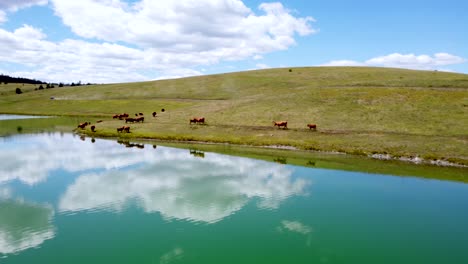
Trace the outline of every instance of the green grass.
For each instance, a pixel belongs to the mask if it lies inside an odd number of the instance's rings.
[[[272,69],[138,83],[129,83],[57,88],[34,91],[34,86],[19,87],[25,92],[19,96],[14,93],[15,84],[0,85],[0,113],[85,116],[103,117],[104,122],[97,124],[96,136],[114,136],[150,138],[169,140],[205,141],[252,145],[287,145],[307,150],[337,151],[361,155],[376,153],[387,153],[397,156],[419,156],[431,159],[443,159],[468,165],[467,141],[468,137],[468,75],[452,73],[381,68],[349,67],[310,67],[308,68]],[[146,122],[142,124],[131,124],[132,134],[118,135],[115,128],[123,125],[123,121],[111,119],[110,115],[124,112],[132,114],[139,112],[145,113]],[[208,125],[189,125],[189,118],[195,116],[205,116]],[[287,120],[289,129],[284,131],[273,127],[272,120]],[[314,132],[307,129],[306,123],[317,123],[318,131]],[[158,117],[153,119],[150,115],[154,111],[158,112]],[[167,112],[161,113],[160,108],[165,108]]]

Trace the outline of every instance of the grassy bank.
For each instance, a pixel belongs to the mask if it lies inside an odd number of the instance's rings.
[[[14,84],[0,85],[0,113],[83,116],[81,121],[94,117],[102,118],[103,122],[96,124],[97,131],[93,133],[88,129],[83,132],[99,136],[152,138],[167,140],[205,141],[253,145],[285,145],[307,150],[336,151],[367,156],[376,153],[407,157],[418,156],[427,159],[440,159],[468,165],[467,141],[468,137],[468,76],[461,74],[381,68],[349,67],[314,67],[310,68],[272,69],[149,82],[56,88],[35,91],[33,86],[20,86],[24,93],[16,96]],[[129,124],[132,133],[119,135],[115,128],[124,125],[124,121],[111,119],[112,114],[125,112],[133,115],[140,112],[145,113],[145,123]],[[189,117],[205,116],[207,125],[189,125]],[[273,127],[272,120],[288,120],[288,130],[281,130]],[[308,130],[306,123],[315,123],[318,127],[317,131]],[[155,119],[150,116],[153,110],[159,113]],[[161,108],[168,110],[162,114]]]

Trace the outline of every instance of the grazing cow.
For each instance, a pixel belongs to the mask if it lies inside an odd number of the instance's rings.
[[[87,122],[83,122],[85,123],[80,123],[78,126],[78,128],[82,129],[86,129],[84,128],[90,123]]]
[[[121,121],[122,120],[130,116],[128,115],[130,114],[124,113],[123,114],[119,114],[118,117]]]
[[[195,123],[196,124],[200,123],[203,124],[205,123],[205,118],[203,117],[195,117],[191,119],[190,120],[189,124]]]
[[[142,116],[135,118],[135,122],[142,122],[143,124],[144,120],[144,117]]]
[[[114,116],[113,114],[113,119],[116,119],[120,117],[120,115],[119,114],[115,114]]]
[[[138,115],[139,114],[135,113],[135,116],[138,117]]]
[[[125,121],[125,123],[131,122],[131,123],[135,122],[137,118],[126,118]]]
[[[122,129],[123,127],[123,131],[127,132],[125,133],[130,133],[130,127],[128,126],[123,126]]]
[[[165,109],[163,108],[162,107],[161,112],[165,112]]]
[[[117,128],[117,132],[120,133],[118,132],[123,132],[124,126]]]
[[[316,130],[317,129],[317,125],[315,124],[307,124],[307,128],[308,126],[310,130],[312,129]]]
[[[155,112],[153,112],[152,115],[154,117],[156,117],[157,113]]]
[[[145,115],[141,112],[138,114],[141,116]]]
[[[93,125],[90,127],[92,132],[95,132],[95,127],[96,129],[95,125]]]
[[[287,121],[273,121],[274,125],[274,126],[278,126],[278,128],[284,127],[282,128],[287,129]]]
[[[97,120],[96,123],[100,123],[104,121],[102,120]]]

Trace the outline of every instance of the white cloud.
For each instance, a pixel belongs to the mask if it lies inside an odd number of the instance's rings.
[[[0,10],[0,24],[1,24],[7,21],[6,13],[4,11]]]
[[[25,8],[36,5],[44,5],[48,3],[48,0],[13,0],[15,1],[9,0],[1,0],[0,3],[0,10],[2,10],[17,11],[18,9]]]
[[[436,69],[441,70],[440,66],[452,65],[465,63],[467,60],[461,57],[446,53],[437,53],[431,56],[429,55],[401,54],[397,53],[393,53],[388,55],[372,58],[363,62],[354,61],[348,60],[342,60],[332,61],[321,65],[324,66],[377,66],[401,68],[413,69],[428,70],[432,70]]]
[[[348,60],[336,60],[320,65],[323,66],[366,66],[366,64],[365,63],[361,63],[356,61]]]
[[[256,64],[256,68],[259,69],[266,69],[271,68],[269,65],[261,63],[257,63],[259,64]]]
[[[206,0],[156,1],[144,0],[131,4],[117,0],[83,0],[79,1],[51,0],[51,6],[66,26],[79,36],[91,41],[68,39],[58,42],[49,41],[42,31],[30,25],[25,25],[12,32],[0,29],[0,60],[29,66],[31,69],[4,73],[49,81],[60,81],[71,82],[76,81],[101,83],[108,82],[123,82],[191,76],[201,74],[195,67],[217,64],[222,61],[240,60],[253,57],[261,58],[262,54],[286,49],[295,44],[295,35],[305,36],[315,32],[310,23],[314,21],[312,17],[295,17],[280,3],[260,4],[259,11],[263,14],[257,15],[240,0]],[[3,6],[10,10],[34,4],[43,4],[48,1],[23,1]]]

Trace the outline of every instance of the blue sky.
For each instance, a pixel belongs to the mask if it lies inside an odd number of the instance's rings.
[[[315,66],[371,66],[394,67],[428,70],[441,70],[468,73],[468,36],[466,28],[468,24],[468,1],[452,0],[439,1],[431,0],[381,1],[359,0],[286,0],[275,2],[251,0],[188,0],[168,1],[146,0],[82,0],[78,1],[58,0],[0,0],[0,73],[56,82],[95,82],[99,83],[139,81],[276,67]]]

